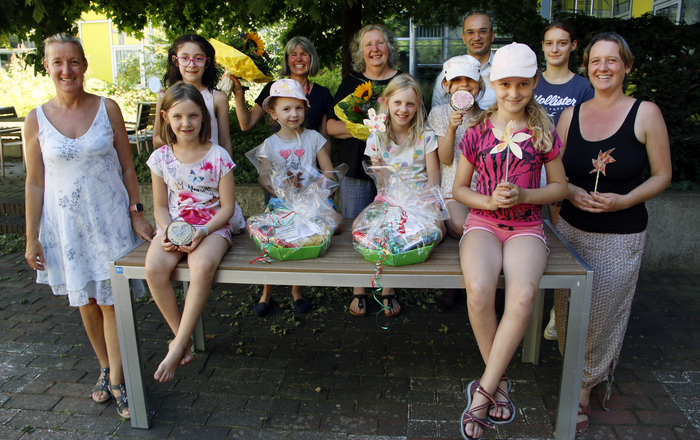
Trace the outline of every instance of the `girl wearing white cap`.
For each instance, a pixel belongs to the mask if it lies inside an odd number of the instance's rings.
[[[537,61],[535,53],[526,45],[514,43],[499,49],[494,56],[490,78],[491,87],[496,93],[497,103],[472,120],[459,146],[461,154],[453,189],[453,198],[470,208],[460,245],[460,258],[466,286],[469,318],[486,368],[482,376],[470,383],[466,391],[467,405],[460,420],[460,430],[464,439],[480,439],[486,428],[514,422],[515,409],[509,397],[511,386],[505,371],[524,335],[532,313],[537,288],[546,266],[548,251],[542,226],[542,205],[562,199],[566,194],[566,179],[559,152],[561,144],[550,118],[535,99],[534,91],[537,83]],[[505,275],[505,307],[501,322],[497,321],[494,305],[497,283],[502,270]],[[544,165],[550,182],[540,189],[541,169]],[[476,192],[470,188],[474,172],[478,175]]]
[[[463,55],[454,57],[446,61],[443,67],[444,77],[443,84],[444,88],[451,97],[458,91],[468,92],[472,97],[472,104],[470,108],[454,106],[450,103],[435,107],[431,110],[428,120],[429,125],[436,133],[438,145],[438,156],[440,160],[441,186],[446,198],[446,205],[451,217],[446,223],[448,233],[455,238],[461,238],[469,208],[455,201],[451,194],[460,154],[458,146],[468,126],[469,120],[481,111],[476,102],[480,99],[484,92],[484,83],[480,75],[480,62],[470,55]]]

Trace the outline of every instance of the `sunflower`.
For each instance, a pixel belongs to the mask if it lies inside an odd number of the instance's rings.
[[[246,34],[246,39],[250,41],[255,45],[256,49],[256,54],[261,57],[264,53],[264,45],[261,39],[256,33],[252,32]]]
[[[358,86],[353,94],[356,97],[365,101],[369,101],[372,96],[372,85],[370,81],[368,81]]]

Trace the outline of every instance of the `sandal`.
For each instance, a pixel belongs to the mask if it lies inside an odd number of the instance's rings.
[[[465,429],[466,424],[471,423],[476,423],[486,429],[494,429],[494,425],[486,418],[480,418],[475,416],[474,413],[497,404],[494,398],[479,385],[479,379],[471,382],[467,388],[470,393],[468,396],[468,404],[461,417],[460,422],[460,429],[463,439],[468,440],[478,440],[482,437],[472,437],[466,434]],[[487,398],[490,401],[474,408],[471,408],[474,393],[478,393]]]
[[[515,408],[512,402],[509,397],[512,387],[512,385],[505,373],[499,381],[507,381],[507,391],[505,391],[501,388],[497,386],[496,393],[506,398],[506,401],[500,401],[496,400],[496,408],[503,407],[510,412],[510,416],[508,419],[498,418],[494,418],[489,415],[487,417],[490,422],[497,425],[503,425],[512,423],[515,419]]]
[[[91,393],[93,401],[100,403],[104,403],[110,400],[112,396],[110,391],[109,384],[110,384],[109,379],[107,376],[109,373],[109,368],[104,368],[100,370],[100,375],[97,384],[93,386]],[[104,392],[108,395],[101,399],[95,398],[95,393],[99,393]]]
[[[361,317],[366,315],[367,311],[365,305],[365,300],[367,299],[367,295],[365,294],[356,294],[358,295],[353,295],[353,300],[358,298],[358,307],[361,311],[360,313],[352,311],[352,309],[348,309],[349,313],[354,316],[358,316]]]
[[[587,419],[576,423],[576,427],[575,436],[579,436],[583,434],[587,429],[589,424],[591,413],[591,408],[589,403],[585,408],[580,402],[578,405],[578,415],[586,415]]]
[[[388,295],[381,295],[382,303],[384,306],[384,312],[385,316],[390,317],[397,316],[401,314],[401,309],[395,312],[392,312],[393,305],[391,301],[396,300],[398,304],[398,298],[395,293]],[[385,305],[384,304],[384,300],[388,302],[388,305]]]
[[[113,396],[117,406],[117,411],[119,416],[125,419],[130,419],[130,414],[125,412],[129,409],[128,405],[128,401],[124,382],[114,386],[110,385],[111,394]],[[119,390],[120,394],[118,397],[114,392]]]

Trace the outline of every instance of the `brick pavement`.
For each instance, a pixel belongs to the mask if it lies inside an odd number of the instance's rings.
[[[196,438],[201,439],[460,439],[456,421],[465,405],[463,389],[483,368],[467,320],[464,300],[450,314],[435,314],[433,293],[425,290],[403,290],[405,314],[389,321],[381,316],[377,322],[390,328],[382,330],[372,317],[355,318],[345,312],[347,289],[308,289],[314,312],[298,318],[293,315],[288,288],[279,289],[271,316],[262,320],[250,314],[258,286],[216,285],[204,315],[208,351],[198,354],[193,365],[179,368],[175,381],[162,385],[151,378],[166,350],[169,331],[155,305],[148,300],[137,303],[152,429],[134,430],[117,416],[114,404],[95,404],[88,396],[99,370],[77,312],[43,286],[37,286],[20,253],[0,257],[0,439]],[[630,324],[607,412],[600,407],[604,386],[594,390],[592,425],[583,439],[700,439],[700,364],[700,324],[698,300],[700,274],[662,275],[642,274]],[[514,383],[513,399],[519,413],[515,423],[488,433],[483,438],[552,439],[561,360],[554,343],[544,341],[538,367],[513,361],[509,373]]]

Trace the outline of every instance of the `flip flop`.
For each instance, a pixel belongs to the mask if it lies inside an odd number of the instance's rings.
[[[366,315],[367,311],[365,301],[367,299],[367,295],[365,294],[356,294],[358,295],[353,295],[353,299],[358,299],[358,308],[362,311],[359,313],[355,312],[350,309],[348,309],[349,313],[354,316],[357,316],[361,317]]]

